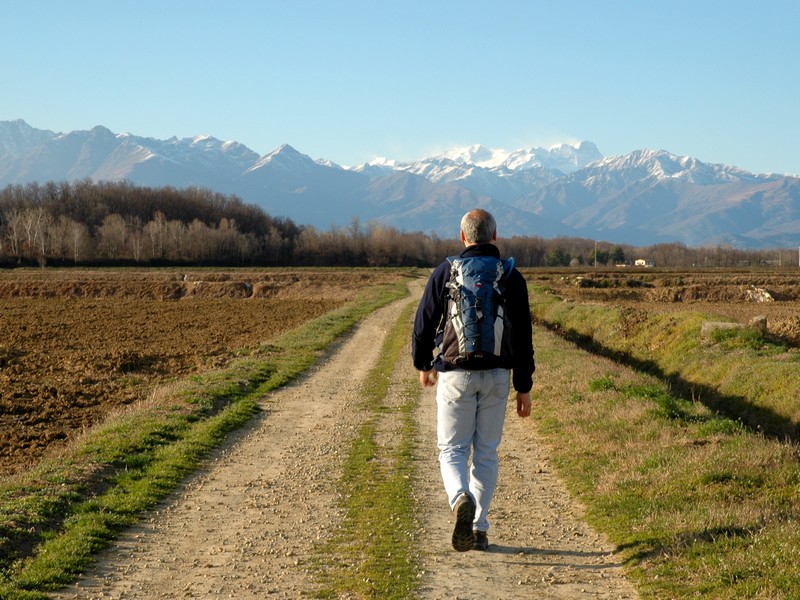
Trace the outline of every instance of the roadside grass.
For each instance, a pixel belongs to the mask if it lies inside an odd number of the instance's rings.
[[[533,412],[560,474],[587,509],[587,519],[616,543],[643,598],[795,598],[800,597],[800,467],[797,444],[765,435],[691,398],[676,394],[662,377],[634,370],[602,356],[587,353],[566,340],[536,328],[537,375]],[[615,322],[603,310],[573,307],[545,313],[562,319],[560,326],[606,336],[602,342],[608,345]],[[648,329],[653,351],[670,344],[698,358],[707,352],[720,359],[726,358],[719,349],[695,347],[679,335],[681,319],[677,315],[673,325],[658,320],[661,330]],[[750,348],[745,340],[721,370],[742,366],[754,377],[764,377],[773,371],[758,364],[746,367],[745,361],[772,361],[770,349]],[[775,391],[797,385],[796,374],[790,382],[761,382]],[[694,377],[705,376],[709,385],[721,372],[704,373],[698,367]],[[689,357],[671,357],[675,368],[690,364]],[[633,343],[645,345],[645,339],[634,336]],[[571,312],[567,319],[560,310]]]
[[[47,598],[46,592],[70,583],[91,563],[94,554],[115,539],[123,529],[139,521],[144,511],[154,507],[177,487],[231,431],[244,423],[257,411],[257,398],[294,378],[314,363],[322,351],[369,312],[407,294],[402,274],[395,284],[365,288],[359,299],[283,335],[222,370],[194,376],[157,392],[147,401],[122,411],[88,433],[60,455],[44,460],[32,471],[0,484],[0,598],[7,600],[37,600]]]
[[[347,457],[340,482],[341,500],[345,516],[335,535],[323,548],[318,559],[322,588],[316,595],[320,598],[376,598],[391,600],[412,598],[418,587],[419,558],[415,553],[415,504],[411,492],[415,471],[413,452],[416,426],[412,412],[420,399],[420,389],[415,380],[406,382],[401,391],[402,401],[400,405],[388,405],[387,400],[392,374],[410,338],[411,315],[415,306],[409,304],[399,315],[382,348],[376,354],[376,363],[362,387],[360,408],[369,416],[359,430]],[[392,445],[378,443],[378,432],[387,426],[392,432]]]
[[[665,314],[640,312],[632,317],[630,309],[562,301],[542,288],[531,287],[531,305],[535,320],[588,349],[643,371],[659,375],[677,393],[690,396],[706,404],[713,410],[742,422],[752,429],[776,438],[800,440],[800,377],[796,377],[800,351],[753,329],[723,330],[714,332],[708,342],[700,339],[703,321],[720,319],[696,312],[684,311]]]

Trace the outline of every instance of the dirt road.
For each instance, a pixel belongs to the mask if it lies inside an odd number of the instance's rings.
[[[412,286],[412,297],[375,312],[303,378],[263,399],[263,412],[211,459],[206,467],[156,511],[100,557],[95,568],[75,586],[51,596],[56,599],[289,598],[308,597],[316,588],[313,559],[316,549],[329,537],[341,516],[337,511],[337,486],[345,453],[363,417],[355,408],[359,386],[372,366],[370,348],[378,348],[404,302],[415,302],[421,291],[420,281]],[[452,519],[440,484],[435,441],[435,391],[425,390],[418,409],[420,480],[415,491],[421,505],[421,599],[601,598],[637,598],[636,592],[623,575],[610,546],[581,520],[581,512],[554,475],[537,440],[535,421],[518,419],[511,403],[501,453],[501,476],[493,508],[489,552],[456,553],[450,546]],[[396,366],[390,393],[396,393],[408,379],[417,375],[406,359]],[[536,377],[547,377],[544,365]]]

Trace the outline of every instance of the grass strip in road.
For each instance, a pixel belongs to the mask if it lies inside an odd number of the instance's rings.
[[[596,528],[607,533],[619,549],[643,598],[701,598],[722,599],[751,598],[792,599],[800,597],[800,466],[797,446],[761,435],[695,401],[672,394],[662,380],[586,352],[559,337],[537,328],[535,335],[538,368],[534,393],[534,418],[545,439],[558,472],[587,509],[587,518]]]
[[[398,406],[389,406],[386,400],[393,372],[399,362],[405,359],[403,352],[410,338],[412,303],[401,312],[376,357],[376,363],[364,383],[361,393],[361,409],[369,416],[358,432],[346,460],[340,484],[345,517],[334,537],[323,549],[319,558],[322,588],[316,596],[320,598],[356,597],[395,600],[414,598],[418,586],[419,558],[416,553],[415,534],[417,529],[415,503],[411,492],[415,474],[413,450],[416,428],[413,411],[420,399],[420,390],[415,379],[404,383],[401,391],[402,403]],[[390,421],[394,422],[391,448],[378,442],[379,429]]]
[[[360,299],[281,336],[222,371],[191,377],[169,392],[131,408],[93,430],[60,457],[43,461],[37,468],[0,486],[0,598],[7,600],[38,600],[47,598],[46,592],[72,582],[91,562],[95,553],[110,544],[122,530],[138,521],[142,514],[167,496],[225,438],[227,433],[246,422],[257,409],[257,399],[303,372],[314,363],[322,351],[371,311],[407,294],[404,280],[395,285],[367,288]]]

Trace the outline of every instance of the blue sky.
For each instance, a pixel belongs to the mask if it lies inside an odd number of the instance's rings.
[[[507,149],[590,140],[606,155],[624,154],[640,148],[661,149],[715,163],[728,163],[756,172],[800,173],[800,0],[737,0],[583,0],[456,1],[444,0],[290,0],[280,1],[134,0],[11,0],[0,9],[0,121],[21,118],[37,128],[63,132],[103,125],[112,130],[162,139],[206,134],[242,143],[264,155],[286,142],[307,155],[351,166],[380,156],[405,160],[420,158],[457,146],[476,144]]]

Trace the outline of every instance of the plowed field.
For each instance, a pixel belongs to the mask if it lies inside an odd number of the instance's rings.
[[[380,270],[313,270],[189,271],[117,271],[25,270],[0,272],[0,478],[34,464],[49,447],[61,445],[120,406],[148,396],[157,384],[225,365],[231,358],[354,298],[360,288],[396,277]]]

